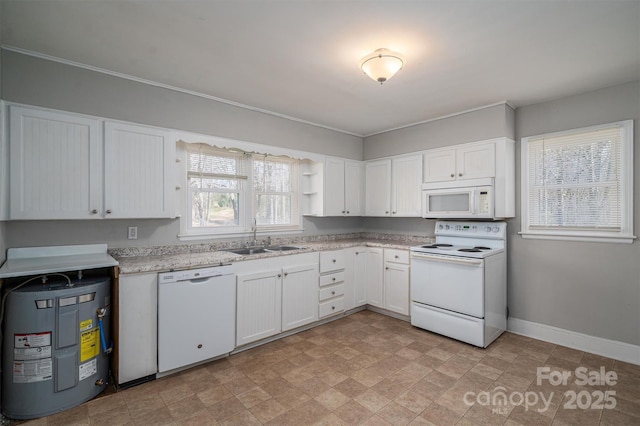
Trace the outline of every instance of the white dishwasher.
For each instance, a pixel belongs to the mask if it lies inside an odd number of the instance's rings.
[[[236,285],[232,265],[227,264],[219,266],[163,273],[158,274],[158,373],[166,372],[223,355],[233,351],[235,343]]]

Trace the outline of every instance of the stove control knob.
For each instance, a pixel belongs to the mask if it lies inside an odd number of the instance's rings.
[[[444,228],[442,224],[441,223],[438,227],[438,229],[442,230]]]
[[[448,230],[450,229],[450,226],[449,225],[445,225],[445,229]]]
[[[485,229],[485,232],[491,232],[492,228],[489,226],[488,225]]]
[[[500,228],[498,226],[494,226],[492,229],[493,232],[496,233],[500,231]]]

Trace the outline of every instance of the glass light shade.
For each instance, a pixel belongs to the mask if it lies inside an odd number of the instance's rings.
[[[400,54],[386,49],[378,49],[370,55],[368,55],[361,60],[361,70],[374,80],[382,84],[396,74],[404,65],[404,61]]]

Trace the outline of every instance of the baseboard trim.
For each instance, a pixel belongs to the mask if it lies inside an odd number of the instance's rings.
[[[508,318],[507,330],[513,333],[584,351],[637,365],[640,365],[640,346],[612,340],[605,339],[568,330],[515,318]]]

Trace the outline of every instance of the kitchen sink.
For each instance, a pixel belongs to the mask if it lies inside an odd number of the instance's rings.
[[[281,245],[283,246],[271,246],[266,248],[265,250],[269,252],[286,251],[297,250],[301,249],[299,248],[301,247]]]
[[[266,248],[258,247],[256,248],[249,248],[231,249],[225,251],[241,255],[249,255],[263,253],[267,252]]]
[[[301,247],[282,245],[280,246],[255,247],[232,249],[224,250],[232,253],[242,255],[248,255],[264,253],[275,252],[279,252],[295,250],[299,250]]]

